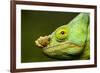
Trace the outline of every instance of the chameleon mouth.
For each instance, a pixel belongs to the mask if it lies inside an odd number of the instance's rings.
[[[43,48],[46,49],[53,48],[61,46],[62,47],[64,47],[64,45],[67,47],[71,47],[69,48],[74,47],[78,48],[83,47],[79,45],[70,41],[65,41],[67,42],[63,42],[59,44],[51,46],[50,45]]]

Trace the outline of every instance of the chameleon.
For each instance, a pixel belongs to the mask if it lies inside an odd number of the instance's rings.
[[[47,55],[48,57],[57,59],[62,60],[86,60],[90,59],[90,32],[89,13],[79,13],[79,14],[66,24],[63,25],[59,27],[55,30],[54,31],[54,32],[49,35],[44,36],[40,36],[35,42],[37,46],[43,49],[43,53]]]

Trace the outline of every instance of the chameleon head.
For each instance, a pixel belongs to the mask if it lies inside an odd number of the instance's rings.
[[[36,45],[42,48],[43,48],[43,52],[47,55],[53,58],[62,59],[75,59],[79,58],[82,53],[83,52],[86,41],[87,36],[88,20],[88,15],[83,13],[80,14],[69,23],[66,25],[61,26],[56,29],[53,33],[48,36],[41,37],[35,41]]]
[[[68,27],[65,25],[63,26],[62,26],[55,30],[51,35],[42,37],[42,36],[38,39],[35,41],[36,45],[42,48],[43,48],[43,52],[50,57],[60,59],[74,59],[75,57],[76,56],[80,54],[82,52],[83,48],[81,45],[77,44],[77,42],[69,40],[69,35],[68,37],[69,31],[69,29],[65,27]]]

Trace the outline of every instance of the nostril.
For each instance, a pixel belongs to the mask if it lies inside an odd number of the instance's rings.
[[[50,41],[50,37],[48,37],[48,41]]]

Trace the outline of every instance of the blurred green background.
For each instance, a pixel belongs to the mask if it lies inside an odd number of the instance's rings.
[[[35,44],[35,40],[39,38],[41,36],[43,36],[51,34],[54,30],[60,26],[61,26],[68,23],[70,21],[76,16],[80,13],[64,12],[60,12],[46,11],[42,11],[26,10],[21,10],[21,61],[22,63],[33,62],[39,62],[52,61],[56,61],[58,60],[54,59],[48,57],[43,54],[42,49],[37,47]]]

